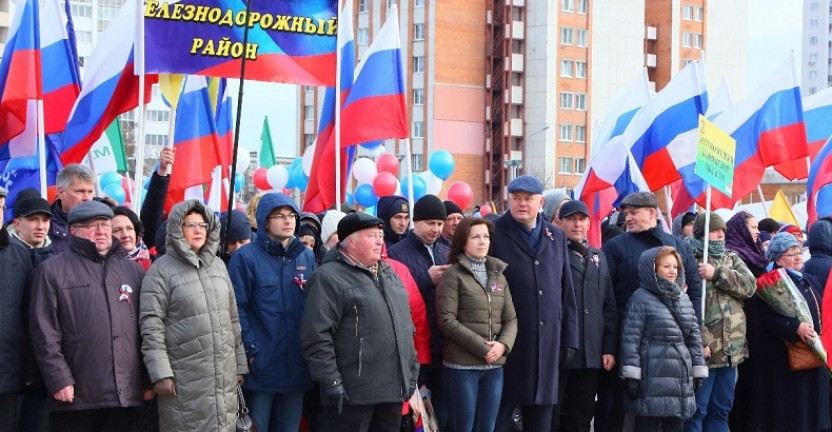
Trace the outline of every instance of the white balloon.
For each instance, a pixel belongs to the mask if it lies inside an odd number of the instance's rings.
[[[424,180],[426,185],[426,194],[434,195],[438,196],[443,186],[443,180],[436,176],[430,171],[425,171],[419,174]]]
[[[281,190],[285,187],[288,182],[289,175],[287,170],[284,166],[280,165],[275,165],[267,169],[267,179],[269,183],[273,188],[277,190]]]
[[[241,145],[239,145],[238,148],[237,156],[236,173],[244,173],[249,168],[250,162],[250,155],[248,149]]]
[[[378,173],[375,163],[370,158],[359,158],[354,163],[352,172],[354,177],[358,182],[360,184],[368,184],[372,185],[374,179]]]
[[[372,157],[376,158],[385,153],[387,148],[383,145],[379,145],[379,146],[372,150]]]
[[[306,149],[302,157],[302,168],[304,172],[307,176],[310,176],[316,145],[316,143],[314,143]]]

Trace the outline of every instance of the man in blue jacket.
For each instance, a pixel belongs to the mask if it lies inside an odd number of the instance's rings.
[[[239,312],[242,335],[251,371],[244,383],[252,418],[259,431],[298,431],[303,406],[304,392],[311,387],[311,378],[306,361],[303,356],[299,332],[305,304],[306,283],[316,265],[312,251],[304,246],[296,236],[299,212],[291,198],[281,193],[270,193],[263,196],[257,205],[256,216],[258,226],[256,239],[232,255],[228,269],[234,288]]]
[[[517,312],[518,324],[517,339],[504,367],[504,388],[497,426],[497,430],[507,430],[514,407],[522,408],[523,430],[550,431],[555,407],[558,402],[559,370],[562,364],[571,357],[579,346],[577,311],[568,254],[566,237],[561,229],[546,221],[540,210],[544,203],[542,183],[534,177],[525,174],[509,183],[509,210],[495,221],[495,233],[489,254],[508,263],[505,273]]]

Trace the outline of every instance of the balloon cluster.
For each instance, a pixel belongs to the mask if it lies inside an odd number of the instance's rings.
[[[103,195],[114,200],[120,205],[132,206],[133,201],[134,180],[128,177],[125,177],[114,171],[110,171],[101,174],[98,179],[100,189]]]

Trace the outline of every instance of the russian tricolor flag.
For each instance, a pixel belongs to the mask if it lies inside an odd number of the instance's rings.
[[[10,27],[9,35],[0,64],[0,161],[14,157],[28,157],[36,154],[36,129],[30,126],[36,125],[37,101],[43,97],[42,91],[39,8],[37,0],[25,0],[17,5]],[[28,138],[9,142],[22,133],[28,128],[32,132]]]
[[[319,213],[327,210],[336,203],[335,194],[336,171],[335,166],[335,112],[337,108],[335,87],[326,88],[320,117],[314,157],[304,198],[303,210],[308,212]],[[353,24],[353,0],[347,0],[343,7],[339,21],[338,30],[340,65],[340,92],[342,112],[347,99],[350,95],[354,80],[355,64],[355,46]],[[340,159],[341,165],[341,183],[346,184],[349,162],[349,155],[342,150]],[[340,122],[343,131],[344,120],[343,115]],[[346,188],[341,188],[343,196]]]
[[[212,78],[215,80],[219,80],[217,96],[216,121],[217,133],[219,141],[219,146],[217,152],[217,156],[224,170],[224,178],[227,178],[227,170],[230,166],[232,159],[234,132],[233,134],[232,105],[232,98],[228,87],[226,78]]]
[[[69,18],[65,10],[61,8],[57,0],[47,0],[41,12],[41,43],[42,47],[44,116],[45,130],[46,134],[62,132],[75,102],[80,92],[80,80],[78,64],[73,47],[74,37],[70,37],[68,26]]]
[[[829,136],[832,136],[832,86],[803,99],[804,121],[807,137],[807,151],[810,159],[814,160]],[[803,158],[778,164],[774,168],[786,178],[792,180],[808,178],[807,162]]]
[[[64,165],[80,162],[100,136],[118,115],[138,107],[139,77],[134,74],[134,37],[136,33],[136,5],[134,0],[128,0],[101,36],[97,45],[88,61],[84,75],[83,88],[72,110],[64,132],[61,158]],[[150,101],[152,85],[159,80],[157,75],[147,75],[145,79],[145,100]]]
[[[832,182],[832,137],[826,141],[812,162],[807,181],[807,189],[808,199],[807,203],[808,225],[809,226],[820,217],[825,217],[832,216],[832,189],[826,186]]]
[[[201,76],[185,76],[175,115],[174,136],[174,145],[177,150],[177,159],[185,162],[176,165],[171,173],[169,191],[164,208],[168,211],[174,204],[185,198],[185,190],[194,186],[199,186],[199,197],[202,191],[201,185],[210,184],[213,170],[219,163],[217,151],[220,145],[215,120],[214,110],[208,90],[206,78]]]

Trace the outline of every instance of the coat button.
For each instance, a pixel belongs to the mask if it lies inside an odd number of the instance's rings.
[[[589,315],[589,311],[588,309],[584,309],[584,313],[585,315]]]
[[[539,326],[541,326],[545,325],[544,324],[543,320],[542,322],[541,320],[539,324],[541,325]]]
[[[537,265],[539,265],[539,260],[535,260],[534,264]]]
[[[543,291],[541,289],[539,292],[540,297],[541,296],[543,295]]]
[[[118,394],[121,395],[123,394],[123,390],[122,389],[118,389]]]

